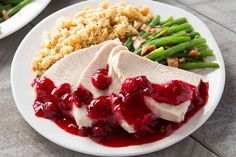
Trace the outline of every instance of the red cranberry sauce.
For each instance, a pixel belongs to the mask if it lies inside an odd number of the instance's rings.
[[[151,95],[153,99],[160,103],[167,103],[175,106],[180,104],[188,100],[192,100],[194,92],[196,88],[196,87],[185,82],[177,80],[173,80],[165,84],[153,84],[153,92]]]
[[[93,76],[92,75],[91,81],[94,87],[96,87],[98,89],[103,90],[108,89],[108,88],[112,81],[112,78],[109,76],[108,75],[109,65],[107,65],[106,68],[100,69],[99,68]]]
[[[53,119],[60,116],[64,113],[64,114],[68,114],[68,112],[71,108],[71,104],[69,100],[71,93],[71,87],[69,84],[65,83],[57,87],[54,84],[50,79],[44,78],[36,78],[33,83],[32,85],[35,89],[36,93],[36,98],[34,102],[33,107],[37,116],[47,118],[49,119]]]
[[[189,84],[182,81],[176,80],[171,81],[165,84],[153,84],[144,76],[139,76],[141,77],[129,78],[123,82],[120,93],[115,99],[111,105],[112,105],[113,112],[117,120],[125,120],[129,124],[133,126],[137,133],[142,134],[146,134],[152,132],[149,125],[153,123],[153,121],[157,118],[146,106],[144,100],[144,96],[150,96],[157,101],[163,103],[168,103],[174,105],[178,105],[183,102],[187,100],[192,100],[193,95],[195,88],[195,86]]]
[[[171,134],[183,125],[201,109],[207,103],[208,97],[208,92],[209,84],[201,81],[199,86],[195,87],[184,82],[180,81],[172,81],[166,84],[159,85],[155,84],[151,84],[146,77],[143,76],[139,77],[125,80],[122,86],[120,94],[117,96],[113,97],[112,109],[116,117],[124,119],[134,126],[137,132],[133,134],[130,134],[126,131],[120,128],[112,131],[112,136],[105,138],[98,138],[90,137],[95,141],[103,145],[114,147],[121,147],[133,145],[138,145],[153,142],[165,138]],[[175,102],[178,101],[180,102],[188,100],[192,100],[191,106],[189,108],[187,113],[186,113],[184,121],[178,123],[172,122],[158,118],[155,118],[145,106],[144,101],[144,95],[148,95],[153,97],[153,93],[156,96],[155,90],[157,90],[156,86],[166,94],[161,94],[161,96],[170,96],[166,93],[173,94],[180,98],[172,99],[172,96],[169,97]],[[163,97],[162,101],[167,103],[171,100],[167,100]],[[180,89],[176,89],[180,84],[183,85]],[[179,90],[183,90],[182,94],[179,93]],[[174,87],[171,91],[170,87]]]
[[[153,142],[159,140],[168,136],[183,125],[205,105],[208,99],[208,83],[201,82],[198,88],[182,81],[175,80],[165,84],[152,84],[144,75],[139,77],[126,79],[121,86],[120,93],[117,95],[113,94],[109,96],[101,96],[94,99],[92,93],[80,85],[72,94],[70,85],[66,83],[58,87],[57,88],[49,78],[37,78],[32,85],[35,87],[36,94],[36,98],[33,105],[36,116],[47,118],[52,120],[60,127],[71,134],[90,137],[94,141],[103,145],[114,147],[120,147],[132,145],[136,145]],[[144,102],[144,96],[150,96],[157,101],[176,105],[187,100],[192,100],[192,103],[188,111],[185,116],[185,120],[180,123],[176,123],[157,118],[146,106]],[[71,104],[76,104],[77,107],[86,106],[88,110],[88,115],[93,121],[92,127],[84,128],[86,127],[79,128],[76,124],[74,119],[68,114],[72,106]],[[134,127],[137,133],[130,134],[122,128],[118,123],[124,120]]]
[[[89,105],[90,103],[93,99],[93,94],[82,86],[83,85],[79,85],[79,87],[72,93],[71,98],[71,103],[76,105],[76,106],[80,108],[81,107],[84,105]]]

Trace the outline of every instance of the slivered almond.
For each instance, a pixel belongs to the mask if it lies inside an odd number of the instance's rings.
[[[155,45],[151,45],[150,44],[149,49],[150,52],[155,50],[156,48],[156,46]]]
[[[149,32],[150,28],[150,27],[145,24],[143,24],[141,28],[141,30],[146,31],[144,32]]]
[[[133,37],[132,40],[134,40],[133,46],[135,50],[139,49],[141,45],[141,44],[145,42],[145,39],[144,39],[139,36],[135,36],[137,37]]]
[[[146,45],[142,47],[141,56],[143,56],[148,53],[148,45]]]
[[[157,27],[153,28],[149,30],[149,34],[153,34],[159,30],[160,28],[161,27]]]
[[[191,57],[196,57],[200,56],[200,52],[196,49],[193,49],[193,51],[192,49],[188,55]]]
[[[178,57],[168,57],[167,60],[168,67],[169,66],[177,68],[179,67],[179,62]]]
[[[143,56],[149,53],[150,52],[154,51],[156,48],[156,46],[154,45],[146,45],[142,48],[141,55],[142,56]]]

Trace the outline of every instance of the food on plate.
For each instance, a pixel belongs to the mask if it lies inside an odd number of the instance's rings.
[[[42,76],[35,79],[32,85],[35,91],[35,100],[33,106],[36,116],[46,118],[52,120],[60,127],[66,131],[75,135],[89,137],[94,141],[105,146],[118,147],[148,143],[163,139],[171,134],[183,125],[201,109],[204,107],[208,99],[208,82],[203,81],[204,76],[180,69],[160,64],[130,52],[127,47],[123,46],[119,39],[114,39],[86,48],[78,50],[64,57],[50,67]]]
[[[129,5],[121,4],[110,6],[107,2],[103,2],[98,9],[86,8],[72,17],[66,17],[59,19],[54,27],[50,31],[45,34],[43,43],[40,50],[36,54],[32,64],[32,68],[36,75],[40,76],[57,61],[69,54],[77,50],[101,43],[104,41],[114,39],[118,37],[130,51],[136,54],[160,63],[166,65],[187,70],[209,68],[217,68],[219,67],[218,63],[210,62],[208,61],[208,57],[214,56],[213,52],[208,46],[205,39],[201,37],[200,33],[195,31],[185,17],[175,19],[171,16],[162,22],[160,15],[152,16],[149,8],[145,7],[137,7]]]
[[[31,0],[0,0],[0,23],[8,19],[16,13],[21,9],[31,2],[33,1]]]
[[[205,77],[187,70],[219,67],[218,63],[207,61],[208,57],[214,56],[213,52],[208,46],[205,38],[195,31],[185,17],[175,19],[170,17],[163,21],[159,15],[152,16],[149,8],[120,4],[109,6],[107,2],[103,2],[98,9],[86,8],[74,16],[59,19],[54,27],[47,33],[42,47],[36,54],[33,61],[33,71],[37,75],[32,85],[35,91],[35,99],[33,106],[36,116],[52,120],[60,127],[71,134],[88,137],[100,144],[113,147],[119,147],[149,143],[162,139],[170,135],[186,123],[201,109],[205,106],[208,100],[208,93],[209,83],[205,81]]]
[[[81,49],[97,44],[101,43],[104,41],[117,38],[118,37],[122,39],[123,38],[130,35],[134,35],[138,34],[138,31],[142,24],[148,22],[152,17],[149,8],[145,7],[137,7],[129,5],[122,4],[118,4],[113,6],[109,6],[107,2],[103,2],[98,9],[93,9],[88,7],[78,13],[72,17],[64,17],[58,20],[53,28],[48,32],[44,36],[44,41],[41,46],[41,48],[36,54],[33,61],[32,68],[36,75],[40,76],[51,66],[59,60],[65,56],[77,50]]]
[[[212,68],[217,68],[219,67],[218,63],[206,61],[208,56],[214,56],[213,52],[208,46],[205,39],[201,37],[200,33],[194,31],[192,27],[188,22],[185,17],[175,19],[171,17],[164,21],[160,21],[160,16],[156,16],[148,25],[144,24],[141,28],[138,35],[134,36],[130,36],[125,43],[128,49],[138,55],[142,56],[151,60],[156,61],[162,64],[170,66],[187,70],[195,69]]]

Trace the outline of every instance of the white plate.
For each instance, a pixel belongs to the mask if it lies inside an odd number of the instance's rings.
[[[40,49],[41,37],[44,30],[49,30],[55,22],[57,18],[64,16],[69,16],[73,15],[78,11],[89,5],[96,8],[102,0],[90,0],[76,4],[63,9],[53,14],[45,19],[32,29],[24,39],[18,48],[12,63],[11,76],[12,89],[16,104],[20,112],[25,119],[35,130],[48,139],[56,143],[69,149],[88,154],[104,156],[127,156],[143,154],[163,149],[181,140],[191,134],[207,120],[214,110],[219,102],[223,91],[225,80],[225,71],[223,59],[220,51],[215,40],[206,25],[200,20],[192,14],[182,9],[161,3],[147,0],[146,1],[140,0],[126,0],[126,3],[136,5],[145,5],[151,8],[154,14],[160,14],[163,20],[170,16],[179,17],[186,17],[196,30],[200,32],[207,40],[209,47],[214,50],[217,62],[220,64],[220,68],[205,75],[209,81],[210,85],[209,92],[209,99],[207,105],[199,112],[185,125],[167,138],[152,143],[141,145],[117,148],[105,147],[94,142],[87,138],[72,135],[62,130],[55,124],[49,120],[36,117],[33,110],[32,105],[34,99],[33,96],[33,91],[30,85],[34,77],[33,73],[31,70],[31,64],[34,53]],[[111,4],[118,2],[110,0]]]
[[[18,12],[7,20],[1,23],[0,24],[1,29],[0,38],[1,39],[13,33],[18,30],[24,26],[37,16],[49,3],[52,0],[33,0],[33,1],[24,7]]]

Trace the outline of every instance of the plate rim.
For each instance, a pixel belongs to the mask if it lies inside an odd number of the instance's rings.
[[[19,104],[17,99],[16,98],[16,94],[14,91],[14,86],[13,79],[14,81],[13,75],[14,71],[14,67],[16,60],[17,56],[21,54],[19,50],[21,47],[25,42],[28,36],[30,36],[34,29],[48,19],[58,13],[70,8],[71,7],[75,7],[76,5],[80,5],[83,3],[90,3],[96,0],[87,0],[89,1],[85,1],[79,2],[61,9],[48,16],[45,18],[34,27],[25,37],[17,49],[12,62],[11,71],[11,83],[12,91],[16,106],[27,123],[35,130],[41,135],[43,136],[54,143],[69,149],[75,151],[92,155],[105,156],[130,156],[146,154],[166,148],[182,140],[191,134],[195,131],[206,122],[209,117],[211,116],[215,109],[218,105],[223,93],[225,84],[225,66],[222,54],[216,41],[212,34],[208,28],[205,23],[196,16],[190,12],[184,9],[175,6],[160,2],[150,0],[146,0],[144,1],[152,2],[177,9],[179,9],[189,14],[206,26],[207,30],[206,30],[212,37],[213,42],[216,43],[216,46],[220,53],[218,57],[219,57],[218,63],[219,62],[221,62],[222,74],[221,72],[222,76],[221,79],[222,83],[220,87],[219,97],[214,101],[218,102],[213,107],[213,108],[204,119],[199,126],[197,126],[193,129],[187,134],[183,135],[177,140],[174,142],[170,142],[164,146],[154,149],[149,150],[145,150],[141,152],[123,153],[115,154],[108,152],[107,154],[106,152],[98,154],[99,153],[94,153],[89,151],[74,149],[76,148],[67,145],[63,143],[56,141],[48,136],[44,134],[40,131],[32,124],[30,123],[22,112]],[[123,148],[129,148],[127,147],[120,147]],[[155,143],[153,142],[151,143],[147,143],[150,144]],[[110,147],[108,148],[112,148],[114,147]]]

